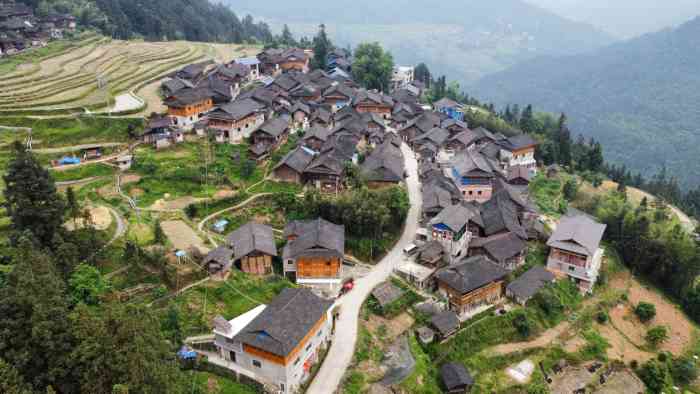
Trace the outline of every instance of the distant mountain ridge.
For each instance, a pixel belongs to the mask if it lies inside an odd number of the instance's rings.
[[[567,113],[573,129],[587,136],[593,136],[604,144],[609,160],[627,165],[648,175],[665,165],[687,187],[700,183],[700,85],[700,16],[677,28],[646,35],[582,55],[540,58],[484,78],[469,89],[469,93],[498,104],[519,103],[531,103],[542,110]]]
[[[519,62],[540,55],[557,55],[579,53],[598,48],[614,41],[612,37],[586,24],[573,22],[520,0],[447,0],[439,2],[417,2],[413,0],[356,0],[351,5],[318,0],[301,0],[294,2],[262,2],[251,0],[225,0],[237,13],[249,13],[264,20],[277,29],[287,23],[296,35],[313,35],[319,23],[325,23],[332,38],[342,46],[367,41],[378,41],[391,51],[398,63],[407,64],[428,63],[436,74],[447,74],[452,78],[463,82],[474,81],[487,74],[499,71]]]

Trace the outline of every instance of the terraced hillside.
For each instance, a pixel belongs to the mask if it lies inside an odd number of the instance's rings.
[[[160,98],[156,94],[158,83],[166,74],[187,64],[208,59],[230,61],[233,56],[240,54],[252,54],[256,51],[251,47],[247,52],[241,46],[185,42],[159,42],[119,41],[97,36],[90,36],[68,50],[37,62],[17,66],[15,70],[0,76],[0,115],[53,115],[92,112],[143,113],[159,109]],[[143,91],[144,99],[137,97]]]

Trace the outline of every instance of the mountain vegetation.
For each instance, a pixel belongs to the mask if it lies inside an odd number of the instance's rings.
[[[509,70],[486,77],[469,88],[470,92],[502,106],[511,103],[532,103],[543,110],[551,112],[567,112],[573,128],[587,137],[592,137],[604,144],[608,160],[649,176],[665,167],[670,175],[678,179],[682,187],[689,188],[700,184],[700,163],[697,159],[697,148],[700,141],[700,113],[697,109],[700,89],[700,44],[697,39],[700,35],[700,17],[673,30],[669,30],[617,44],[586,54],[564,57],[546,57],[515,66]]]
[[[422,61],[432,64],[437,73],[449,75],[463,83],[474,81],[487,74],[501,70],[526,59],[539,55],[554,55],[578,53],[612,43],[612,37],[585,24],[573,22],[519,0],[496,0],[492,1],[466,0],[450,0],[437,3],[406,0],[359,0],[349,7],[345,4],[318,0],[306,0],[302,2],[264,2],[248,0],[225,0],[236,11],[250,13],[265,19],[269,24],[280,29],[287,23],[295,33],[305,36],[314,36],[319,22],[324,22],[332,39],[341,46],[355,46],[362,42],[375,42],[380,36],[382,45],[394,55],[397,64],[417,64]]]
[[[47,14],[52,12],[69,13],[77,17],[80,25],[99,29],[103,34],[122,39],[127,39],[141,37],[152,40],[181,40],[215,42],[267,42],[273,39],[266,23],[255,22],[250,15],[240,18],[229,8],[223,5],[211,3],[207,0],[152,0],[148,1],[132,0],[20,0],[35,8],[38,14]]]

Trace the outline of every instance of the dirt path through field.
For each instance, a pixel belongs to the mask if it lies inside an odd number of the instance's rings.
[[[495,346],[490,350],[497,355],[503,355],[530,349],[548,346],[558,339],[560,335],[567,331],[570,327],[570,322],[563,322],[558,325],[546,331],[534,340],[523,342],[508,343]]]

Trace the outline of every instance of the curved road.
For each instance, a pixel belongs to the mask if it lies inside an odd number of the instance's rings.
[[[324,362],[314,380],[307,391],[307,394],[328,394],[336,392],[346,371],[350,365],[354,354],[358,328],[358,317],[361,306],[373,288],[388,278],[394,269],[403,259],[403,248],[414,240],[418,225],[422,202],[418,177],[417,163],[413,153],[406,144],[402,144],[402,149],[405,159],[406,170],[409,176],[406,180],[411,205],[402,237],[390,252],[364,277],[355,281],[355,287],[346,295],[340,298],[336,303],[340,306],[340,313],[336,323],[334,338]]]

